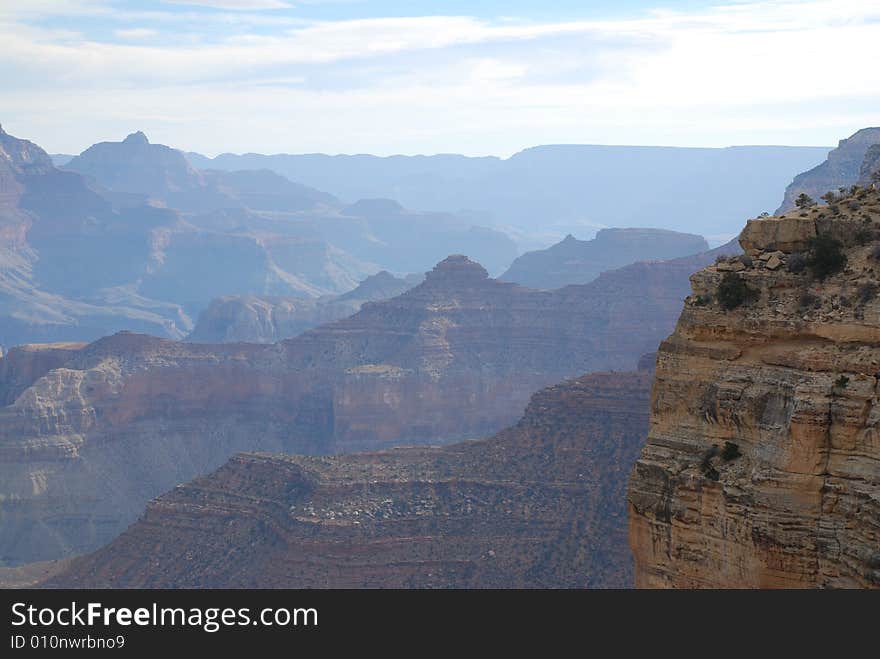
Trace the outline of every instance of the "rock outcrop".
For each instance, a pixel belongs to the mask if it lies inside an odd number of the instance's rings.
[[[631,584],[631,559],[627,550],[624,493],[628,472],[647,426],[649,373],[592,374],[536,392],[519,422],[490,439],[466,442],[442,448],[411,448],[334,457],[238,455],[214,473],[181,486],[151,502],[141,519],[105,548],[76,560],[45,584],[53,587],[242,588],[481,587],[625,587]]]
[[[384,270],[360,282],[357,288],[342,295],[310,298],[241,296],[227,296],[214,300],[200,316],[198,322],[187,340],[197,342],[236,342],[273,343],[296,336],[307,330],[322,324],[332,322],[356,313],[365,302],[385,300],[401,294],[419,282],[418,278],[397,278]]]
[[[664,260],[696,254],[709,250],[709,245],[702,236],[659,229],[601,229],[592,240],[580,241],[569,235],[562,241],[544,250],[529,252],[518,257],[500,279],[539,289],[553,289],[573,284],[585,284],[591,282],[604,271],[615,269],[636,262],[650,260]]]
[[[880,127],[861,129],[848,138],[840,140],[838,147],[828,153],[827,159],[817,166],[796,176],[792,182],[786,189],[782,204],[776,211],[776,216],[795,209],[795,201],[800,194],[806,194],[816,201],[829,191],[836,192],[841,187],[849,187],[859,182],[861,170],[866,154],[871,146],[880,144]]]
[[[751,220],[739,239],[747,255],[707,267],[692,277],[693,294],[688,298],[674,333],[659,348],[647,443],[633,471],[629,488],[630,541],[635,559],[635,582],[639,587],[784,588],[880,588],[880,392],[880,308],[875,240],[880,229],[880,194],[863,189],[831,206],[817,206],[791,217]]]
[[[880,142],[870,147],[866,152],[859,173],[859,179],[858,184],[865,187],[876,186],[878,182],[876,177],[880,171]]]
[[[327,454],[485,437],[516,421],[535,390],[579,374],[604,370],[628,371],[671,330],[682,294],[668,291],[685,283],[692,266],[677,265],[665,280],[659,263],[633,269],[616,279],[610,272],[591,284],[545,292],[491,279],[480,265],[458,255],[439,263],[422,284],[391,300],[365,303],[357,314],[274,345],[181,343],[122,332],[79,349],[23,388],[24,377],[0,387],[14,392],[0,411],[0,555],[8,565],[91,551],[112,538],[136,517],[147,500],[176,485],[218,467],[235,452],[250,451]],[[21,365],[3,372],[39,374],[42,367]],[[19,362],[36,353],[21,352]]]

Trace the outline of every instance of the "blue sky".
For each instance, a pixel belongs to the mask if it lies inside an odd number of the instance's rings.
[[[157,2],[101,0],[1,0],[0,5],[0,74],[5,84],[0,100],[0,121],[8,132],[37,141],[51,151],[77,153],[95,141],[114,140],[140,128],[154,141],[201,152],[457,153],[508,155],[525,147],[545,143],[653,144],[692,146],[721,146],[737,144],[832,144],[863,126],[880,124],[880,69],[872,65],[880,38],[880,2],[862,0],[681,1],[597,2],[543,0],[417,2],[356,0],[206,0]]]

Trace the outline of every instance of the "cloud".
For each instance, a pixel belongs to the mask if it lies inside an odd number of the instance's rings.
[[[192,5],[201,6],[219,9],[238,10],[291,9],[290,4],[281,0],[161,0],[165,3],[169,4]]]
[[[158,31],[150,28],[133,28],[131,29],[123,29],[115,30],[114,33],[117,37],[124,39],[141,39],[150,38],[158,35]]]
[[[272,12],[259,27],[213,14],[217,23],[188,21],[179,30],[205,30],[192,39],[183,39],[166,14],[161,17],[162,44],[133,42],[137,35],[119,29],[122,44],[75,31],[54,31],[7,18],[0,60],[0,77],[4,78],[3,123],[23,125],[27,136],[70,135],[55,148],[78,151],[90,141],[122,137],[133,126],[151,128],[151,138],[201,151],[246,150],[414,152],[453,151],[506,154],[534,143],[567,142],[717,145],[736,143],[832,143],[864,124],[876,125],[880,96],[880,69],[872,66],[880,33],[880,6],[861,0],[812,0],[725,4],[705,10],[649,12],[633,18],[574,21],[483,20],[466,16],[381,17],[352,20],[271,23]],[[151,22],[139,20],[136,30],[151,30]],[[65,113],[57,113],[58,97],[64,95]]]

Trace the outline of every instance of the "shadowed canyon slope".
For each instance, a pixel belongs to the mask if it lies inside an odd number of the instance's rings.
[[[630,541],[635,559],[636,584],[643,587],[786,588],[841,587],[880,587],[880,392],[880,304],[875,242],[880,235],[880,194],[863,190],[830,206],[820,206],[785,216],[750,221],[739,239],[748,256],[708,267],[693,276],[693,295],[688,298],[674,334],[659,347],[648,442],[635,466],[629,488]],[[719,306],[719,284],[726,277],[725,300],[745,301],[728,312]],[[845,265],[836,256],[833,239],[842,243]],[[809,254],[805,269],[801,252]]]
[[[365,303],[359,313],[275,345],[182,343],[134,334],[117,334],[82,348],[45,354],[34,348],[14,348],[0,362],[0,373],[10,373],[5,407],[0,408],[0,477],[4,489],[0,509],[0,555],[8,565],[92,550],[111,539],[135,518],[149,498],[222,464],[236,451],[258,451],[326,454],[410,444],[443,443],[488,435],[518,419],[532,392],[566,378],[600,370],[629,370],[670,331],[682,295],[668,290],[687,281],[687,266],[673,270],[667,281],[657,274],[660,263],[635,268],[616,279],[610,272],[589,285],[542,292],[491,279],[481,266],[459,255],[439,263],[422,284],[391,300]]]
[[[841,140],[836,148],[829,152],[826,160],[815,167],[796,176],[786,189],[782,204],[776,211],[776,215],[795,209],[795,201],[800,194],[805,194],[818,201],[824,194],[830,191],[837,192],[839,187],[848,187],[857,183],[864,177],[863,166],[870,147],[880,144],[880,128],[865,128],[858,131],[848,138]],[[861,183],[869,183],[866,179]]]
[[[410,448],[334,457],[238,455],[214,473],[178,487],[150,503],[144,516],[112,543],[91,555],[76,559],[47,585],[54,587],[269,587],[292,588],[315,587],[626,587],[632,582],[631,559],[626,545],[625,492],[627,476],[646,432],[650,373],[591,374],[535,393],[521,421],[492,438],[437,448]]]
[[[510,267],[500,278],[538,289],[553,289],[572,284],[585,284],[593,280],[603,272],[641,261],[670,259],[709,251],[709,246],[702,236],[657,229],[604,229],[599,231],[594,239],[586,241],[577,240],[569,234],[563,241],[544,250],[529,252],[517,258]]]
[[[421,281],[418,277],[397,278],[387,272],[383,271],[369,277],[347,294],[309,299],[285,297],[271,298],[252,296],[227,296],[214,300],[202,314],[187,340],[197,342],[234,342],[273,343],[296,336],[313,327],[347,317],[357,312],[365,302],[384,300],[401,294]]]

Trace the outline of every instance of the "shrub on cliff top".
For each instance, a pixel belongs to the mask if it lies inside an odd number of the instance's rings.
[[[737,443],[726,441],[721,452],[721,457],[726,463],[742,456],[742,454]]]
[[[877,296],[878,290],[878,285],[873,282],[866,282],[858,287],[857,292],[858,299],[864,304],[871,301]]]
[[[814,277],[818,279],[824,279],[828,276],[842,270],[846,266],[847,258],[842,249],[842,244],[834,238],[823,233],[811,239],[807,259],[807,263]]]
[[[801,252],[796,252],[789,255],[786,261],[786,265],[788,272],[796,274],[802,272],[806,269],[807,263],[806,257]]]
[[[805,193],[801,193],[795,200],[795,204],[798,208],[805,209],[815,205],[815,201],[811,197]]]
[[[758,291],[748,286],[746,282],[740,276],[733,272],[725,272],[718,286],[716,293],[716,297],[724,310],[732,310],[751,300],[755,299],[758,295]]]

